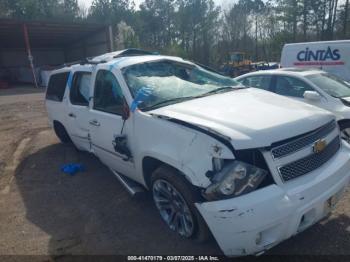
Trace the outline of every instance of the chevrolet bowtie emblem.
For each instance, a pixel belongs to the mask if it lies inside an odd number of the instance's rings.
[[[321,153],[326,148],[327,144],[327,142],[325,140],[321,139],[317,141],[314,144],[313,149],[314,153]]]

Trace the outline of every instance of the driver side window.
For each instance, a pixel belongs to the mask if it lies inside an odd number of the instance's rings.
[[[118,115],[122,115],[124,102],[124,98],[121,87],[120,87],[119,83],[114,75],[109,71],[105,70],[101,70],[97,73],[94,92],[94,104],[93,108],[96,110],[114,114]]]
[[[293,77],[283,76],[277,76],[276,79],[275,91],[274,92],[281,95],[286,96],[296,97],[303,98],[305,91],[314,91],[314,89],[306,83],[303,81]]]

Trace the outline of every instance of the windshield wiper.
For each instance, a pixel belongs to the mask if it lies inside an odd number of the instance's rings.
[[[188,100],[196,98],[195,96],[190,96],[188,97],[179,97],[166,100],[160,102],[152,105],[141,108],[139,109],[146,111],[148,111],[159,108],[159,107],[166,106],[172,104],[179,103]]]

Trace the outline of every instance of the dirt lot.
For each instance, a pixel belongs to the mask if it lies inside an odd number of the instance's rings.
[[[74,148],[60,144],[48,124],[44,107],[43,93],[30,88],[18,88],[10,90],[0,90],[0,237],[0,254],[20,254],[35,255],[42,254],[55,256],[70,254],[207,254],[220,255],[220,251],[214,240],[202,245],[193,242],[179,239],[170,232],[161,221],[150,198],[147,194],[135,199],[131,198],[111,172],[92,155],[85,153],[77,152]],[[331,217],[293,238],[272,249],[268,254],[350,254],[350,193],[348,193]],[[80,173],[73,177],[60,172],[61,165],[70,162],[78,162],[86,165],[86,172]]]

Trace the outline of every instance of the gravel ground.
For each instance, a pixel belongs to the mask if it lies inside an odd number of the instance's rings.
[[[148,193],[132,199],[111,172],[95,157],[87,153],[78,152],[72,147],[60,144],[52,131],[49,127],[44,107],[43,93],[31,88],[17,88],[9,90],[0,90],[0,237],[0,255],[45,255],[53,257],[72,254],[90,255],[95,254],[149,255],[160,254],[186,254],[197,255],[201,254],[222,255],[214,240],[202,244],[180,239],[173,235],[162,222]],[[270,250],[267,254],[292,255],[300,254],[317,255],[350,255],[350,194],[349,191],[338,205],[332,216]],[[86,172],[71,176],[60,173],[60,165],[70,162],[78,162],[86,165]]]

